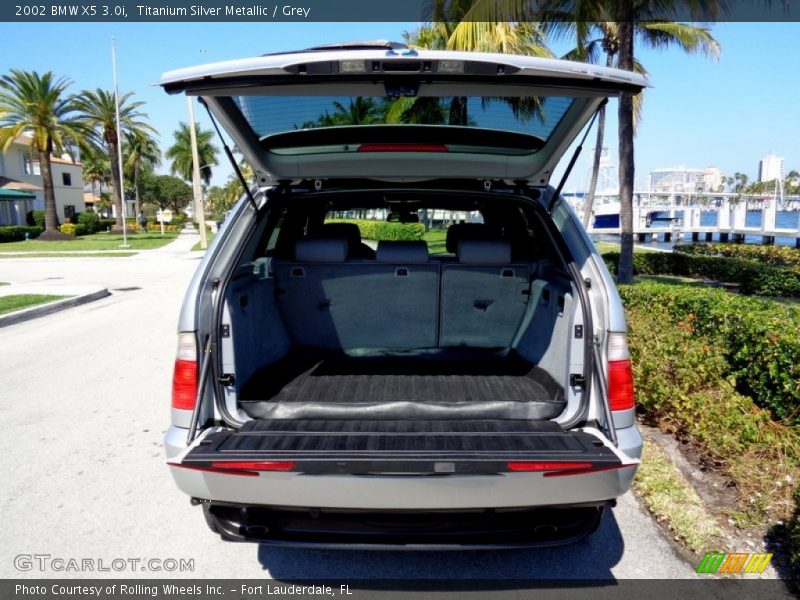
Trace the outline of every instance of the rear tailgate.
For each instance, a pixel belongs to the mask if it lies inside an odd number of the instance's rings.
[[[160,83],[167,92],[200,96],[215,114],[254,169],[260,185],[269,185],[282,179],[370,177],[375,178],[422,178],[453,177],[525,179],[545,184],[566,149],[604,99],[625,92],[638,93],[648,82],[640,74],[589,64],[524,56],[478,53],[373,48],[364,50],[341,49],[265,56],[201,66],[164,73]]]
[[[502,473],[540,473],[545,477],[583,475],[633,466],[636,462],[626,457],[594,431],[563,431],[557,423],[514,420],[269,420],[251,421],[239,430],[218,430],[209,432],[196,441],[179,460],[171,463],[174,467],[224,475],[257,476],[264,472],[287,472],[311,475],[494,475]]]

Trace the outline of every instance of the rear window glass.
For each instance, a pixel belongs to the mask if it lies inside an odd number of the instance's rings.
[[[428,97],[408,98],[325,96],[233,96],[234,100],[256,135],[263,139],[271,135],[306,129],[341,127],[407,124],[491,129],[531,135],[543,141],[547,140],[572,104],[573,97]]]

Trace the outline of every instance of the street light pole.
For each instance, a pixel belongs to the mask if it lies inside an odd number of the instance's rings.
[[[207,249],[207,241],[204,211],[200,181],[200,169],[198,152],[196,134],[196,130],[192,97],[187,95],[187,103],[189,119],[189,128],[193,167],[192,172],[192,177],[195,212],[197,222],[200,235],[200,243],[201,249]]]
[[[119,183],[119,192],[121,203],[123,239],[123,243],[121,247],[125,248],[129,247],[127,241],[126,202],[124,188],[124,179],[122,153],[122,143],[119,102],[119,96],[117,78],[117,70],[115,46],[115,38],[112,36],[112,59],[114,87],[116,122],[117,147],[118,153]]]

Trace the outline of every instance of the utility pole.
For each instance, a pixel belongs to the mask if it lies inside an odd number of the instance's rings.
[[[192,97],[187,95],[187,103],[189,119],[189,127],[193,167],[192,172],[192,178],[195,216],[200,235],[200,243],[201,249],[207,249],[207,241],[204,210],[200,180],[200,168],[197,144],[194,111]]]

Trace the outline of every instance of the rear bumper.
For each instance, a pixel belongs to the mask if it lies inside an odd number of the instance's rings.
[[[348,549],[413,550],[463,550],[537,547],[561,545],[575,542],[594,532],[600,523],[606,504],[555,508],[466,511],[345,511],[283,508],[205,503],[203,507],[208,525],[226,541],[254,542],[278,546]]]

